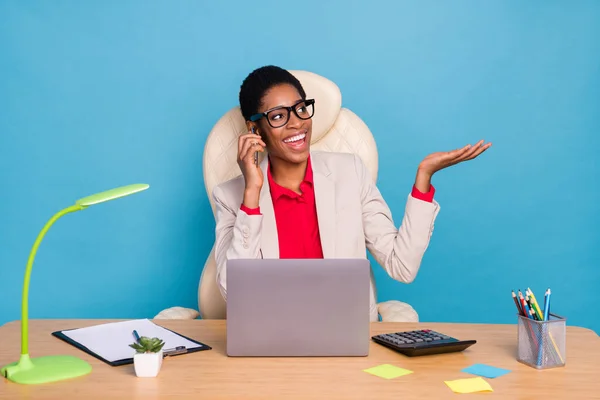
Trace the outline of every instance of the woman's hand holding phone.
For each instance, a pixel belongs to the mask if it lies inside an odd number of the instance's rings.
[[[255,161],[255,154],[265,151],[266,145],[259,135],[255,133],[254,128],[252,128],[252,131],[241,136],[238,141],[238,155],[237,160],[245,180],[244,205],[249,208],[258,208],[260,191],[264,182],[264,177],[261,169]]]

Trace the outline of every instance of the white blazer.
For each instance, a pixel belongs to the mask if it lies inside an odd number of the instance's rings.
[[[402,222],[399,229],[395,225],[389,208],[360,158],[354,154],[314,151],[310,158],[313,170],[315,197],[319,228],[324,258],[367,258],[367,249],[393,279],[408,283],[413,281],[420,267],[422,258],[428,246],[434,227],[434,222],[440,208],[435,199],[432,203],[413,198],[409,193]],[[228,259],[249,258],[279,258],[279,250],[276,223],[267,177],[268,158],[266,156],[260,164],[265,180],[260,195],[259,205],[262,215],[249,215],[240,210],[245,186],[243,176],[239,176],[215,187],[213,193],[216,209],[216,223],[215,256],[217,268],[217,282],[223,296],[226,301],[226,263]],[[370,321],[378,321],[375,281],[371,270]]]

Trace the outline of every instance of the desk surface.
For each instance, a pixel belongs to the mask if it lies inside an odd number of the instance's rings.
[[[168,398],[304,398],[340,398],[379,399],[448,398],[457,396],[444,384],[444,380],[474,377],[459,371],[475,363],[483,363],[512,370],[510,374],[494,379],[488,379],[495,393],[476,393],[468,397],[564,399],[568,396],[576,398],[600,398],[600,338],[593,331],[577,327],[567,327],[567,366],[560,368],[538,371],[516,361],[516,325],[453,324],[437,323],[372,323],[371,334],[430,328],[461,339],[476,339],[478,343],[462,353],[409,358],[372,342],[369,357],[347,358],[230,358],[225,355],[225,320],[156,320],[158,324],[210,345],[214,349],[165,359],[160,375],[155,378],[136,378],[132,365],[112,367],[50,335],[52,331],[86,326],[113,321],[101,320],[31,320],[30,325],[30,353],[32,357],[57,354],[77,355],[93,365],[92,374],[74,380],[38,386],[17,385],[0,377],[0,398]],[[18,360],[20,347],[20,325],[18,321],[0,327],[0,366]],[[389,381],[363,372],[366,368],[389,363],[415,372]]]

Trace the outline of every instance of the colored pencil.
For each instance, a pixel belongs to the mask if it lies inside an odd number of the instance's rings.
[[[513,299],[518,311],[519,315],[524,315],[522,308],[520,304],[520,301],[518,300],[516,295],[514,291],[512,291],[512,295]]]
[[[531,289],[529,288],[527,288],[528,293],[529,291],[529,296],[532,302],[532,305],[535,312],[540,321],[543,321],[543,315],[540,308],[538,303]]]
[[[549,319],[550,299],[551,292],[550,288],[548,288],[545,294],[544,309],[544,320],[548,320]]]

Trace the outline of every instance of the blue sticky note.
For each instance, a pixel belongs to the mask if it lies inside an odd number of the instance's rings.
[[[509,370],[495,367],[483,364],[475,364],[471,366],[462,370],[462,372],[470,373],[471,374],[485,377],[490,378],[495,378],[506,374],[512,371]]]

